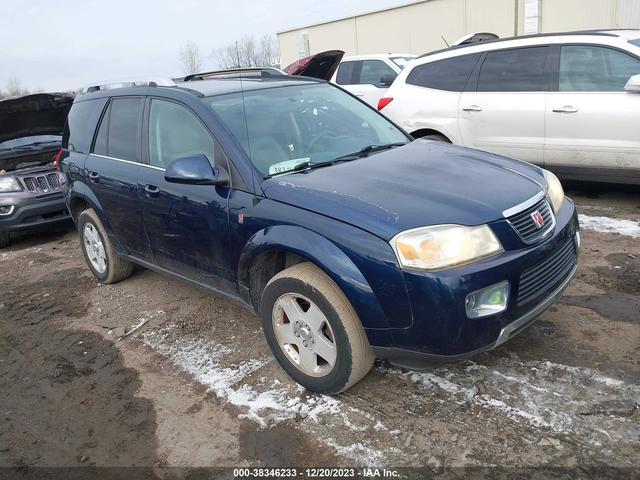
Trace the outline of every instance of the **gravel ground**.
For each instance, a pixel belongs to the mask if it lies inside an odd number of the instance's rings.
[[[562,467],[640,467],[640,189],[572,186],[570,193],[580,206],[583,246],[577,277],[559,303],[542,316],[537,323],[504,346],[465,362],[438,366],[422,372],[409,372],[379,362],[365,379],[349,391],[333,398],[310,394],[291,382],[271,357],[256,317],[223,299],[141,268],[133,277],[116,285],[99,285],[85,266],[72,227],[22,238],[0,252],[0,465],[18,472],[32,466],[283,466],[346,465],[427,466],[436,472],[455,466]]]

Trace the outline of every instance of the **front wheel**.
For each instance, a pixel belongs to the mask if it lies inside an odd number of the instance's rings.
[[[87,209],[80,214],[78,220],[78,232],[80,237],[81,247],[86,262],[93,274],[100,282],[108,284],[115,283],[128,277],[133,273],[133,264],[123,259],[116,253],[108,236],[101,222],[93,209]]]
[[[340,289],[326,274],[310,263],[301,263],[279,273],[271,279],[265,288],[261,301],[261,317],[266,338],[276,358],[284,370],[297,382],[309,390],[324,394],[335,394],[347,389],[364,377],[373,366],[374,356],[361,323],[351,305]]]
[[[3,248],[9,245],[11,241],[11,234],[8,232],[0,232],[0,248]]]

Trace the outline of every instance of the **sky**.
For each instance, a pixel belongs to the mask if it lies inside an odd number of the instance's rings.
[[[408,0],[237,0],[233,1],[211,0],[25,0],[19,3],[0,0],[0,90],[4,90],[10,78],[18,78],[23,88],[57,91],[76,89],[92,82],[143,76],[173,77],[183,75],[178,56],[181,47],[188,41],[194,42],[207,57],[217,48],[225,46],[246,35],[261,35],[405,3]],[[203,67],[213,67],[213,62],[207,58]]]

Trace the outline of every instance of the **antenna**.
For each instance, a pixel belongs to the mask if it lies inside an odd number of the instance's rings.
[[[442,40],[443,40],[447,47],[448,48],[450,47],[449,43],[448,43],[443,35],[441,35]]]

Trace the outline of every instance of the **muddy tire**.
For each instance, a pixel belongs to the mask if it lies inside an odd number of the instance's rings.
[[[118,282],[130,276],[133,271],[133,264],[122,258],[116,253],[110,240],[101,222],[93,209],[86,209],[79,215],[77,223],[81,246],[82,251],[86,262],[95,277],[102,283],[109,284]]]
[[[311,263],[301,263],[280,272],[269,281],[262,294],[260,309],[264,333],[272,351],[282,368],[297,382],[309,390],[324,394],[335,394],[349,388],[360,380],[369,372],[375,359],[362,325],[352,306],[338,286],[323,272]]]
[[[8,232],[0,232],[0,248],[3,248],[7,246],[11,243],[11,238],[12,240],[11,234]]]

